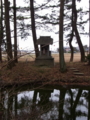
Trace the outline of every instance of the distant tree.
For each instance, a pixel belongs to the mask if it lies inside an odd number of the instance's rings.
[[[88,52],[88,46],[86,45],[83,46],[85,52]]]
[[[63,25],[64,20],[63,17],[64,19],[63,13],[64,15],[64,1],[66,0],[60,0],[60,16],[59,21],[60,19],[59,26],[59,58],[60,66],[60,70],[61,72],[65,72],[66,70],[66,66],[64,58],[64,54],[63,45],[63,27],[64,23]]]

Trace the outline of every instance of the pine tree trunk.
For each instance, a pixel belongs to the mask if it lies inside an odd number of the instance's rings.
[[[2,62],[2,55],[1,44],[2,43],[1,32],[2,32],[0,28],[0,62]],[[0,20],[0,22],[1,22],[1,21]],[[0,25],[0,27],[1,27],[1,26]]]
[[[79,46],[81,54],[81,62],[84,62],[85,60],[85,54],[83,46],[78,32],[77,28],[76,27],[74,28],[77,40],[77,42]]]
[[[71,20],[72,32],[70,36],[69,45],[71,50],[71,57],[70,57],[70,60],[71,62],[73,61],[73,57],[74,56],[73,53],[74,53],[73,47],[71,43],[73,39],[74,33],[73,32],[74,32],[74,29],[73,29],[73,7],[72,7],[72,20]],[[72,4],[73,4],[73,1]],[[73,5],[72,6],[73,6]]]
[[[10,70],[14,65],[12,52],[11,36],[10,29],[9,16],[9,4],[8,0],[4,0],[5,6],[5,18],[6,30],[6,34],[7,46],[7,50],[8,64],[7,66]]]
[[[79,35],[79,33],[77,29],[77,17],[76,4],[76,0],[73,0],[73,7],[72,5],[73,9],[73,26],[74,30],[77,40],[78,45],[79,45],[81,56],[81,61],[82,63],[85,59],[85,54],[84,49],[82,44],[81,39]]]
[[[39,55],[39,51],[37,43],[36,32],[35,23],[34,10],[34,4],[33,6],[34,0],[30,0],[30,5],[31,17],[31,21],[32,33],[34,45],[35,53],[36,57],[40,56]]]
[[[66,0],[60,0],[61,4],[60,5],[60,16],[59,21],[60,19],[59,26],[59,58],[60,66],[60,70],[61,72],[65,72],[66,70],[66,66],[64,58],[64,54],[63,45],[63,19],[64,15],[63,17],[64,13],[64,1]]]
[[[14,60],[16,64],[18,62],[17,55],[17,29],[16,25],[17,27],[16,20],[16,0],[13,0],[13,4],[14,10],[13,8],[14,12]]]
[[[71,43],[73,38],[73,33],[72,31],[71,37],[69,41],[69,45],[71,50],[71,53],[70,62],[74,61],[73,60],[73,51],[74,53],[73,47]]]
[[[3,9],[2,0],[0,1],[1,3],[1,11],[0,15],[1,13],[0,18],[1,16],[0,21],[0,62],[2,62],[2,51],[1,47],[3,36],[3,27],[2,23],[3,17]]]

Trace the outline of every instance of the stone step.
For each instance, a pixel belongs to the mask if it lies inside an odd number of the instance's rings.
[[[80,72],[76,73],[75,71],[74,75],[83,76],[85,74],[83,73],[78,73]]]
[[[76,68],[69,68],[72,70],[76,70]]]
[[[73,72],[79,72],[79,70],[73,70]]]

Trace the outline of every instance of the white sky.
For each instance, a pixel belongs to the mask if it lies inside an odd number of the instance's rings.
[[[57,43],[59,36],[59,35],[52,32],[49,32],[37,30],[37,38],[39,38],[41,36],[51,36],[53,39],[53,43],[54,41],[53,45],[52,45],[49,47],[53,50],[56,50],[59,46],[58,45],[58,41]],[[19,44],[19,49],[33,50],[34,49],[33,44],[32,37],[30,37],[32,36],[28,37],[28,39],[24,41],[25,40],[21,40],[21,38],[18,38]],[[77,5],[78,8],[82,6],[83,6],[83,9],[88,10],[89,6],[89,0],[82,0],[82,2],[78,3],[78,7]],[[81,38],[83,45],[88,45],[89,43],[89,37],[86,37],[82,36]],[[19,6],[23,5],[21,6],[24,6],[23,1],[21,5],[21,1],[17,0],[17,5]],[[88,33],[89,30],[89,25],[87,23],[86,29]],[[73,46],[78,46],[76,43],[76,41],[73,41]],[[65,41],[64,43],[65,44],[63,45],[68,47],[68,43],[67,45]],[[85,17],[87,16],[83,17],[83,20]]]

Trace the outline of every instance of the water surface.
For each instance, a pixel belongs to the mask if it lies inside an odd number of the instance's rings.
[[[18,89],[15,87],[11,87],[13,88],[2,88],[0,94],[0,120],[89,120],[90,118],[90,91],[89,89],[73,88],[68,88],[70,89],[65,88],[61,88],[57,89],[47,87],[36,89],[37,88],[32,89],[23,87],[18,87]]]

